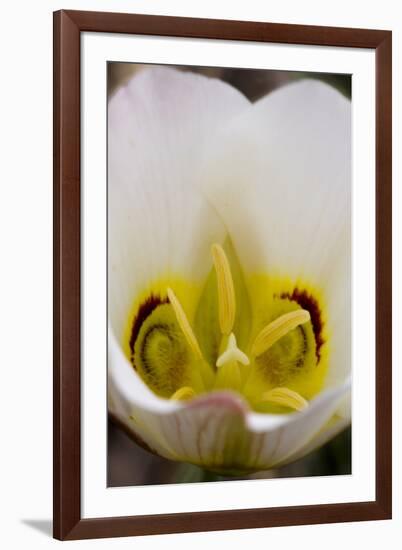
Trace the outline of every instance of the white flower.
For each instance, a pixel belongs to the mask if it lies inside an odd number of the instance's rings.
[[[114,95],[109,105],[109,411],[143,443],[165,458],[197,464],[218,472],[235,473],[265,469],[297,459],[327,441],[350,423],[350,102],[326,84],[307,80],[281,88],[252,105],[237,90],[217,80],[166,68],[144,69]]]

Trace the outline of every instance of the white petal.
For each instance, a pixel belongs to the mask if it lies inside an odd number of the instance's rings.
[[[112,97],[108,110],[108,189],[109,211],[109,310],[114,330],[121,335],[128,310],[138,290],[143,290],[152,279],[167,274],[188,276],[201,281],[211,267],[210,250],[211,242],[222,240],[225,232],[223,225],[213,210],[193,188],[203,150],[219,127],[249,104],[248,100],[233,88],[217,80],[166,68],[144,69]]]
[[[350,229],[351,209],[351,113],[350,102],[328,85],[310,80],[280,88],[252,106],[235,120],[219,138],[209,168],[203,176],[202,185],[207,195],[227,225],[244,270],[252,273],[262,271],[275,275],[288,277],[295,282],[299,279],[318,286],[323,292],[328,310],[328,330],[331,336],[331,354],[328,387],[333,387],[344,381],[350,369],[350,271],[351,243]]]
[[[253,432],[263,434],[262,440],[259,450],[259,455],[256,460],[256,464],[261,469],[271,468],[282,463],[300,451],[300,456],[304,455],[304,449],[314,436],[322,430],[337,411],[350,390],[350,383],[347,382],[338,388],[327,390],[310,402],[309,407],[298,413],[285,417],[287,421],[279,425],[275,430],[269,429],[270,421],[263,415],[248,415],[248,425]]]
[[[177,402],[159,398],[150,390],[134,370],[132,365],[125,356],[111,328],[109,328],[108,347],[108,408],[110,413],[145,443],[156,453],[171,459],[176,458],[176,454],[161,430],[160,421],[163,415],[179,409],[181,405]]]
[[[332,439],[343,430],[350,425],[351,418],[350,415],[350,390],[345,396],[334,414],[323,428],[317,433],[302,447],[295,453],[287,457],[285,461],[276,466],[281,466],[288,463],[293,462],[319,448]]]
[[[334,267],[334,272],[339,279],[332,279],[332,283],[328,282],[326,297],[328,313],[328,324],[330,339],[329,369],[325,383],[327,387],[335,387],[350,376],[351,368],[351,337],[352,333],[351,318],[351,279],[350,258],[350,254],[338,255],[338,265]]]
[[[266,96],[246,111],[227,128],[224,135],[220,135],[213,161],[204,182],[206,192],[226,223],[245,270],[267,268],[282,271],[295,278],[306,272],[317,276],[318,268],[322,279],[332,270],[334,253],[348,245],[350,209],[351,153],[350,143],[351,121],[350,102],[326,84],[308,80],[283,87]]]

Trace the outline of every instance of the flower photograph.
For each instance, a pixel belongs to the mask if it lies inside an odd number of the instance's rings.
[[[108,301],[108,487],[338,475],[351,475],[351,75],[253,69],[159,65],[109,62],[107,107]]]

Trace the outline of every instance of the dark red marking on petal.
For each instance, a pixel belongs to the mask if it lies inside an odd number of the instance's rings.
[[[131,332],[129,344],[131,353],[132,362],[135,369],[134,360],[133,362],[134,354],[134,349],[136,340],[140,331],[142,325],[148,316],[160,305],[168,303],[168,298],[162,298],[158,295],[151,294],[140,306],[136,315],[133,322]]]
[[[323,324],[320,306],[318,302],[311,294],[306,291],[295,288],[292,293],[282,293],[280,297],[288,299],[297,302],[301,308],[306,310],[310,313],[311,321],[316,343],[316,351],[317,363],[319,362],[321,355],[320,350],[325,342],[323,336]]]

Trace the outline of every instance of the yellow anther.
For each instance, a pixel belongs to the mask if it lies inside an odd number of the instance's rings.
[[[202,354],[198,343],[190,324],[182,307],[178,299],[172,290],[168,287],[167,293],[169,301],[172,306],[176,316],[177,321],[184,335],[189,346],[193,352],[197,357],[202,359]]]
[[[255,339],[252,348],[251,352],[253,356],[258,356],[266,351],[281,338],[296,327],[309,321],[311,316],[307,310],[299,309],[286,314],[285,314],[278,318],[262,329]]]
[[[225,351],[221,354],[217,360],[216,365],[218,367],[222,367],[223,365],[232,363],[233,361],[238,362],[244,365],[249,365],[250,363],[249,359],[245,353],[240,350],[237,346],[235,335],[232,332],[229,337],[227,347]]]
[[[196,395],[194,389],[188,386],[184,386],[180,388],[169,398],[172,400],[187,400],[192,398]]]
[[[308,406],[308,402],[298,393],[285,387],[278,387],[264,393],[262,397],[261,402],[265,402],[287,407],[298,411],[302,410]]]
[[[235,319],[235,297],[234,286],[229,263],[223,248],[218,244],[214,244],[212,247],[212,254],[217,277],[219,312],[219,320],[221,331],[224,334],[228,335],[232,331]]]

